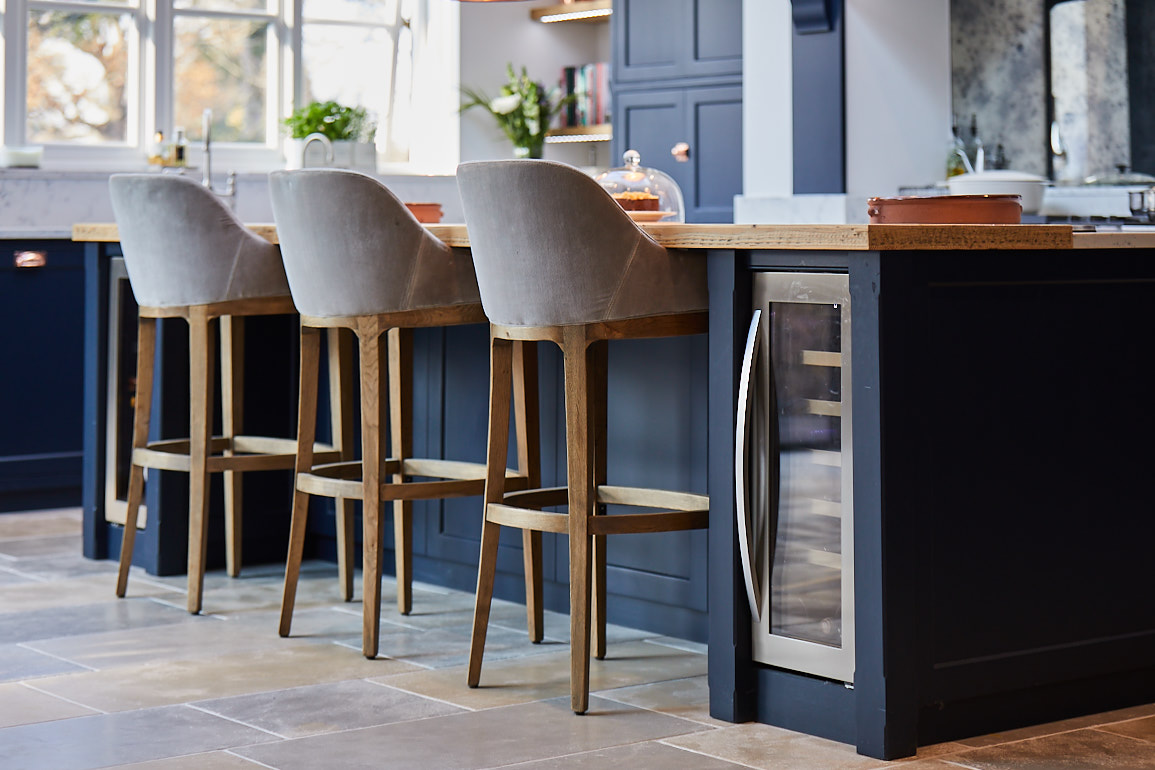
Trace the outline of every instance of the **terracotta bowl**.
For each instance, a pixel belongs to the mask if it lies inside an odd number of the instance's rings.
[[[443,215],[441,204],[437,203],[405,203],[406,206],[419,222],[429,224],[440,223]]]
[[[1020,224],[1022,212],[1021,196],[1016,194],[917,196],[888,198],[875,197],[867,200],[870,224]]]

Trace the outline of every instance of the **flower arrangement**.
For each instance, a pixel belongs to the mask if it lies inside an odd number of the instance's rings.
[[[523,66],[519,75],[515,73],[512,64],[507,64],[508,82],[501,87],[500,95],[491,99],[484,92],[466,87],[461,88],[466,100],[460,108],[462,112],[475,107],[481,107],[493,115],[501,129],[514,145],[515,155],[519,157],[541,158],[546,131],[552,118],[571,100],[573,96],[560,96],[557,89],[546,90],[542,83],[531,80]]]

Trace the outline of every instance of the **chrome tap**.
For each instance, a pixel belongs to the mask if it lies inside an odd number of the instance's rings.
[[[236,171],[230,171],[227,177],[225,191],[219,191],[214,189],[212,181],[212,160],[211,137],[212,109],[205,109],[203,115],[203,162],[202,185],[223,199],[235,210],[236,202]]]
[[[976,172],[969,158],[963,149],[960,148],[955,150],[955,154],[961,159],[966,172],[972,174]]]

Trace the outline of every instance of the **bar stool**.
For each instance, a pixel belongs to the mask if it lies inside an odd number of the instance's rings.
[[[704,261],[684,253],[666,250],[645,234],[596,182],[573,167],[546,161],[520,160],[464,163],[456,171],[483,305],[491,323],[491,398],[483,531],[468,678],[469,687],[479,685],[501,525],[570,535],[571,705],[576,714],[587,711],[592,604],[595,656],[605,656],[605,535],[706,528],[709,498],[699,494],[607,485],[606,436],[607,340],[705,333],[708,320]],[[528,340],[553,342],[563,350],[568,487],[511,491],[501,470],[507,449],[511,343]],[[607,503],[661,509],[653,512],[602,515]],[[568,505],[567,514],[539,510],[553,505]]]
[[[309,495],[360,499],[363,503],[363,654],[370,659],[378,654],[383,502],[393,501],[398,611],[407,615],[412,607],[412,500],[481,495],[486,477],[486,464],[412,457],[412,329],[487,322],[479,301],[473,267],[467,253],[455,251],[428,232],[388,189],[373,178],[356,172],[322,169],[271,173],[269,182],[274,214],[292,296],[301,313],[301,366],[298,449],[292,523],[280,627],[282,637],[289,633],[302,552]],[[316,371],[320,329],[349,329],[357,336],[360,361],[361,460],[319,464],[309,449],[313,440],[317,390]],[[519,358],[518,471],[501,468],[514,489],[540,484],[536,390],[536,360],[530,350]],[[527,570],[527,590],[540,607],[540,589]],[[530,622],[530,634],[541,640],[540,610],[536,626]],[[392,457],[386,453],[387,434],[391,440]],[[388,393],[381,392],[388,371]],[[411,476],[436,480],[410,481]]]
[[[228,575],[239,575],[242,513],[241,474],[248,471],[292,469],[297,445],[292,439],[240,435],[243,373],[243,317],[295,313],[277,247],[247,229],[213,193],[191,179],[175,175],[125,174],[110,176],[110,194],[130,284],[139,306],[137,381],[127,513],[119,563],[117,597],[125,596],[146,469],[189,472],[188,612],[201,611],[207,540],[209,473],[225,473],[225,526]],[[189,325],[190,401],[190,438],[148,442],[158,318],[183,318]],[[220,319],[223,436],[211,436],[215,355],[213,328]]]

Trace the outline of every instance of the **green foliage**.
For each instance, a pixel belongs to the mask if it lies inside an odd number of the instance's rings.
[[[461,113],[474,107],[482,107],[494,117],[501,129],[516,147],[529,148],[531,157],[539,157],[546,132],[552,119],[573,97],[558,95],[558,89],[547,91],[543,85],[530,79],[524,66],[518,76],[511,64],[507,64],[507,83],[502,86],[498,97],[491,99],[484,92],[466,87],[461,90],[466,99],[460,108]]]
[[[343,106],[334,101],[311,103],[294,111],[290,117],[284,120],[284,125],[288,128],[291,138],[302,139],[313,133],[320,133],[333,141],[371,141],[376,131],[376,122],[364,107],[351,107]]]

